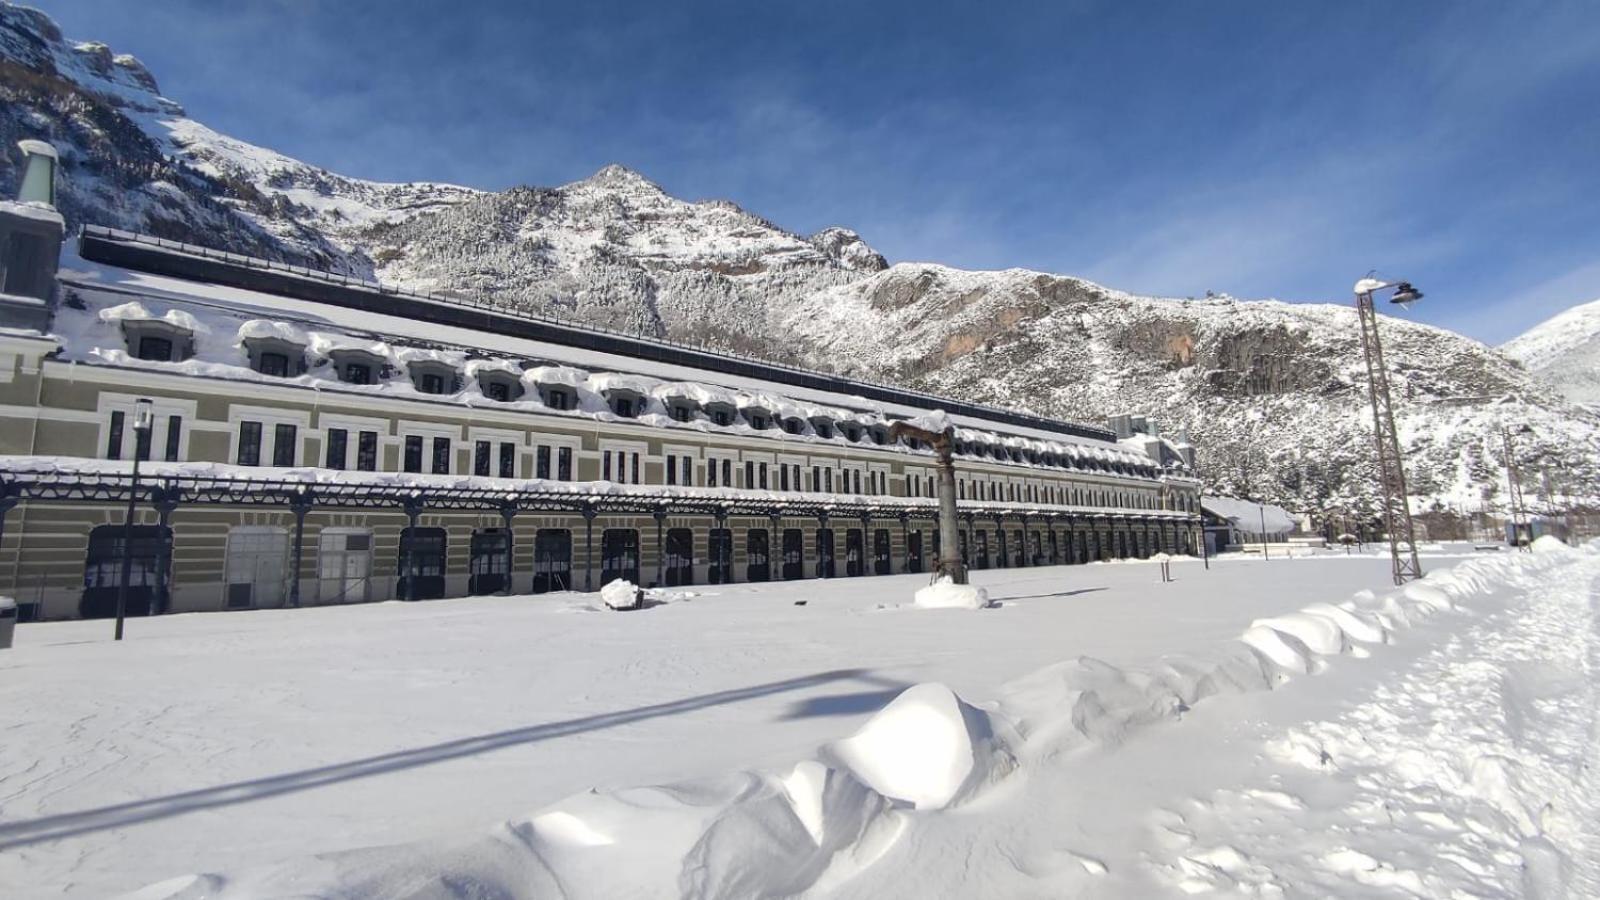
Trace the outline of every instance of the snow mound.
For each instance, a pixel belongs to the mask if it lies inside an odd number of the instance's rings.
[[[944,684],[926,683],[910,687],[877,714],[853,736],[823,747],[823,758],[834,762],[880,793],[923,810],[943,809],[968,797],[1012,771],[1018,763],[1003,732],[1010,731],[984,712],[964,702]]]
[[[625,579],[616,579],[603,586],[600,592],[601,601],[609,608],[618,610],[627,609],[634,609],[640,606],[640,595],[638,587]]]
[[[580,794],[468,840],[419,843],[324,854],[309,865],[300,860],[226,875],[189,875],[154,884],[130,896],[143,900],[258,900],[269,897],[490,897],[515,900],[558,897],[676,896],[726,899],[791,895],[835,885],[876,860],[898,837],[904,822],[889,800],[845,773],[808,760],[783,777],[750,771],[669,785]]]
[[[952,608],[975,609],[987,608],[992,605],[986,589],[972,585],[957,585],[947,576],[941,576],[935,583],[920,589],[914,594],[914,605],[921,608],[934,609]]]

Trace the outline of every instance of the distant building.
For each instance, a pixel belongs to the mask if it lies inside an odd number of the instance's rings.
[[[0,593],[14,595],[34,619],[109,615],[123,584],[123,517],[131,496],[137,503],[127,594],[132,614],[599,588],[615,578],[663,586],[926,571],[937,555],[935,460],[927,446],[888,439],[892,422],[943,410],[956,427],[961,549],[973,567],[1026,566],[1198,551],[1200,486],[1182,449],[1121,444],[1112,431],[519,314],[484,302],[411,294],[366,281],[90,226],[77,237],[76,260],[57,273],[63,229],[48,201],[0,203],[4,289],[0,309]],[[151,428],[135,428],[142,400],[149,400]]]
[[[1228,497],[1206,496],[1200,500],[1208,551],[1215,552],[1251,545],[1287,542],[1299,525],[1295,516],[1280,506]]]

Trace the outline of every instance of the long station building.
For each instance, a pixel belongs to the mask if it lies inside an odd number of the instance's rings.
[[[19,200],[0,202],[0,557],[0,588],[32,619],[108,616],[121,598],[131,615],[593,589],[617,578],[659,586],[926,572],[938,556],[936,460],[928,446],[890,439],[889,425],[904,418],[956,428],[961,551],[973,568],[1070,564],[1198,550],[1200,504],[1192,449],[1119,419],[1118,430],[1039,417],[510,311],[490,301],[416,294],[351,278],[90,225],[69,241],[53,203],[53,156],[47,145],[25,142],[29,168]]]

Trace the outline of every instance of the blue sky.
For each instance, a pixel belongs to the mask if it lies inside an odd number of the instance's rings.
[[[848,224],[894,261],[931,260],[972,268],[1024,267],[1074,274],[1138,293],[1348,301],[1349,286],[1370,268],[1413,279],[1429,296],[1409,314],[1496,343],[1565,307],[1600,297],[1600,3],[1328,2],[787,3],[409,2],[35,0],[74,38],[100,40],[146,61],[167,93],[212,127],[349,175],[386,180],[444,180],[486,188],[565,183],[619,161],[686,199],[727,198],[796,232]]]

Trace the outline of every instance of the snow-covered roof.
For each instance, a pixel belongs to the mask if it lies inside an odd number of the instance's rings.
[[[1233,523],[1241,530],[1249,532],[1260,532],[1264,525],[1268,534],[1291,533],[1297,525],[1295,517],[1286,510],[1276,505],[1259,503],[1230,497],[1204,496],[1201,502],[1203,511]]]
[[[740,408],[763,408],[782,418],[822,418],[869,427],[888,425],[893,419],[930,417],[956,428],[960,440],[1055,455],[1065,460],[1089,460],[1133,466],[1148,478],[1159,473],[1148,458],[1106,441],[1001,423],[909,405],[891,405],[867,398],[554,343],[364,311],[297,298],[199,282],[82,260],[69,255],[63,259],[62,281],[78,299],[60,308],[54,324],[64,359],[155,369],[202,376],[302,384],[319,390],[402,395],[481,406],[482,388],[470,377],[454,395],[424,395],[399,378],[363,385],[342,383],[333,372],[314,366],[296,377],[265,376],[252,371],[240,345],[245,338],[271,336],[306,344],[311,353],[325,356],[338,350],[360,350],[385,360],[402,372],[411,361],[438,361],[463,370],[472,359],[471,374],[488,368],[520,373],[525,385],[563,384],[578,390],[576,410],[550,410],[531,391],[518,401],[494,401],[503,408],[615,420],[602,392],[621,387],[651,398],[637,422],[681,429],[749,428],[742,423],[716,427],[702,416],[686,423],[672,420],[663,400],[682,395],[702,405],[728,403]],[[127,352],[121,335],[105,326],[127,319],[160,319],[196,333],[195,357],[181,362],[140,361]],[[754,432],[773,439],[846,442],[839,434],[823,438],[807,427],[798,435],[772,429]],[[928,453],[896,445],[887,449],[910,453]]]

